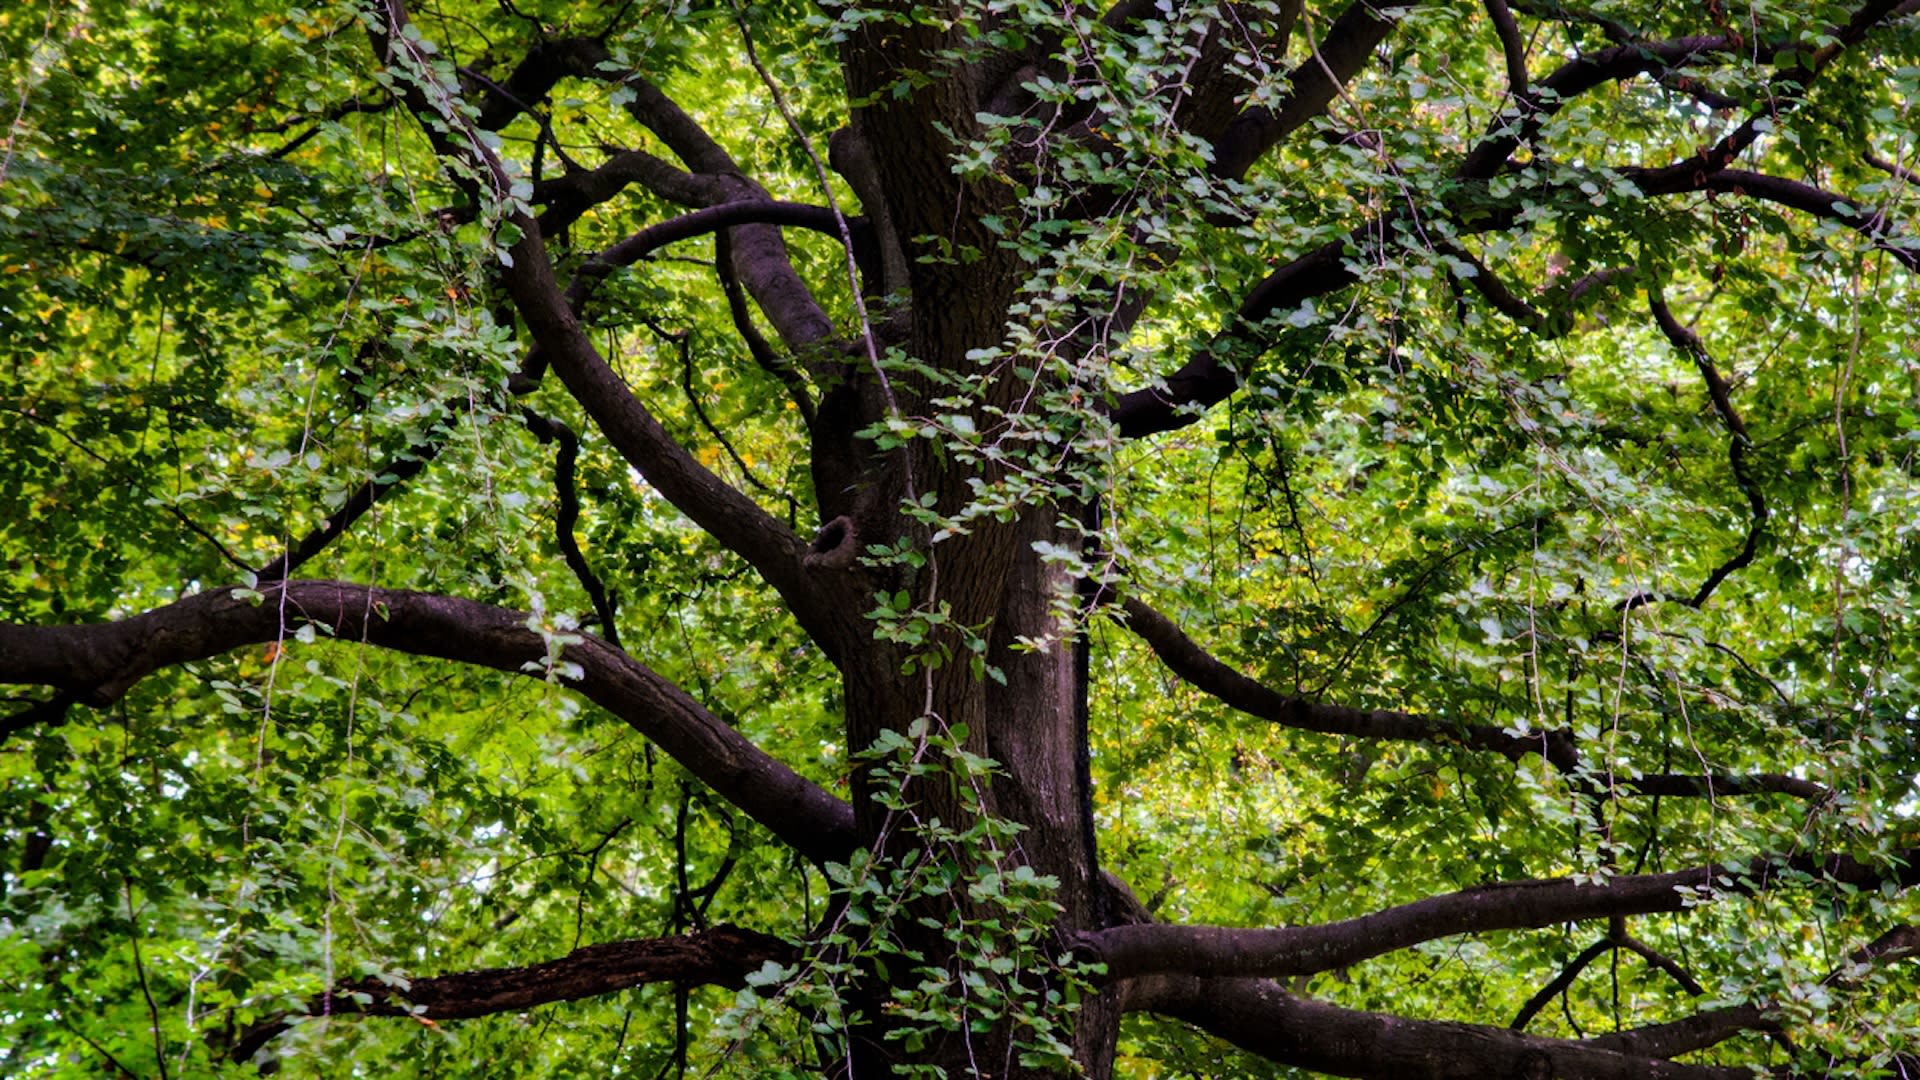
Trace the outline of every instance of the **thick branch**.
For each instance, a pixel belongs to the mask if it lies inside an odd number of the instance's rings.
[[[1843,855],[1752,860],[1742,873],[1717,863],[1664,874],[1617,876],[1595,886],[1566,878],[1493,884],[1433,897],[1351,919],[1311,926],[1262,929],[1154,924],[1116,927],[1084,935],[1079,942],[1089,958],[1106,963],[1110,979],[1174,973],[1226,977],[1284,977],[1333,970],[1426,941],[1466,933],[1537,928],[1581,920],[1679,911],[1720,895],[1749,893],[1776,886],[1789,876],[1812,875],[1852,886],[1911,885],[1920,880],[1919,851],[1907,851],[1898,870],[1874,866]]]
[[[1249,979],[1217,979],[1163,976],[1134,982],[1124,992],[1123,1009],[1149,1011],[1188,1022],[1243,1049],[1279,1063],[1336,1076],[1422,1080],[1575,1077],[1585,1080],[1752,1080],[1750,1068],[1683,1065],[1583,1042],[1529,1036],[1502,1028],[1441,1021],[1424,1021],[1347,1009],[1290,995],[1271,982]]]
[[[1442,719],[1387,710],[1367,710],[1316,702],[1280,693],[1244,675],[1207,653],[1172,622],[1137,598],[1128,598],[1123,604],[1128,628],[1141,638],[1167,666],[1188,683],[1242,712],[1292,728],[1360,738],[1428,741],[1490,751],[1517,761],[1528,754],[1541,754],[1563,771],[1572,769],[1578,762],[1571,738],[1566,732],[1550,732],[1523,738],[1492,726],[1453,723]]]
[[[1586,1041],[1588,1046],[1622,1053],[1664,1058],[1705,1049],[1747,1032],[1771,1032],[1779,1030],[1779,1023],[1758,1006],[1742,1004],[1694,1014],[1680,1020],[1594,1037]]]
[[[852,843],[852,810],[843,802],[751,744],[671,682],[593,635],[572,635],[563,647],[528,628],[528,614],[463,599],[324,581],[297,581],[263,588],[264,600],[240,598],[239,590],[217,589],[113,623],[45,627],[0,623],[0,682],[52,686],[98,708],[116,701],[144,676],[166,667],[211,657],[245,645],[286,640],[300,627],[310,625],[333,638],[544,678],[549,673],[630,724],[720,794],[809,858],[819,861],[843,856]]]
[[[702,985],[743,986],[746,977],[768,963],[791,963],[797,951],[781,938],[728,925],[722,926],[674,937],[626,940],[582,947],[561,958],[522,967],[473,970],[434,977],[392,981],[370,977],[339,985],[307,1007],[310,1015],[356,1014],[411,1017],[439,1021],[525,1011],[542,1005],[603,995],[649,983],[670,981],[683,986]],[[230,1056],[237,1061],[249,1060],[270,1039],[291,1026],[284,1017],[249,1031],[235,1046]]]
[[[1805,183],[1744,170],[1722,169],[1707,177],[1706,188],[1713,191],[1762,199],[1844,225],[1873,241],[1876,247],[1887,252],[1910,270],[1920,270],[1920,243],[1911,236],[1896,235],[1892,221],[1883,210],[1862,207],[1839,195]]]
[[[1306,59],[1291,73],[1289,94],[1275,107],[1252,107],[1236,117],[1216,144],[1212,173],[1219,178],[1240,179],[1261,156],[1303,125],[1326,110],[1345,84],[1357,74],[1395,25],[1389,11],[1397,12],[1417,5],[1413,2],[1385,5],[1356,0],[1340,14],[1319,45],[1316,56]]]
[[[777,937],[724,924],[677,937],[620,941],[582,947],[559,959],[519,968],[477,970],[411,981],[403,990],[371,977],[343,986],[332,996],[335,1010],[388,1015],[411,1014],[436,1019],[469,1018],[609,993],[650,982],[670,981],[693,985],[715,984],[735,988],[767,962],[788,963],[795,959],[796,949]],[[357,1007],[340,1000],[356,992],[374,999]]]
[[[1784,794],[1818,803],[1830,799],[1832,792],[1821,784],[1796,777],[1772,773],[1721,775],[1675,774],[1648,774],[1622,782],[1622,786],[1636,794],[1667,797],[1726,797],[1759,794]]]

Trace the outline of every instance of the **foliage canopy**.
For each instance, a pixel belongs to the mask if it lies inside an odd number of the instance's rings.
[[[1913,291],[1920,2],[1118,0],[1110,7],[1017,0],[620,3],[519,0],[131,3],[0,9],[9,123],[0,168],[0,666],[0,1070],[13,1075],[410,1074],[1751,1077],[1908,1075],[1920,1065],[1917,572],[1920,568],[1920,320]]]

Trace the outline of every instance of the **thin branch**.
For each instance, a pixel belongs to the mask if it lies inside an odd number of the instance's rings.
[[[588,595],[603,637],[616,649],[622,648],[618,636],[616,619],[618,602],[589,564],[574,534],[581,511],[576,482],[576,466],[579,448],[579,439],[567,424],[544,417],[530,409],[523,409],[523,419],[529,429],[542,444],[552,441],[558,443],[554,482],[558,504],[555,522],[555,539],[566,563]]]
[[[1599,939],[1576,955],[1557,975],[1539,990],[1523,1005],[1509,1026],[1512,1031],[1523,1031],[1534,1016],[1557,996],[1569,989],[1582,971],[1594,961],[1613,950],[1618,944],[1609,936]]]
[[[1517,761],[1529,754],[1541,754],[1562,771],[1571,771],[1578,763],[1570,733],[1555,731],[1520,737],[1498,727],[1451,722],[1444,719],[1381,709],[1367,710],[1312,701],[1279,693],[1244,675],[1210,655],[1167,618],[1137,598],[1129,598],[1122,603],[1127,627],[1144,640],[1159,658],[1182,679],[1241,712],[1297,729],[1362,738],[1425,741],[1493,752]]]
[[[781,382],[808,429],[812,430],[815,420],[815,406],[804,380],[791,362],[776,353],[753,321],[737,274],[732,265],[732,252],[727,231],[715,231],[715,269],[727,300],[730,315],[737,333],[758,366]]]
[[[1907,183],[1920,183],[1920,174],[1905,166],[1888,160],[1868,151],[1863,154],[1863,159],[1871,166]]]
[[[1615,936],[1620,946],[1638,955],[1651,966],[1668,975],[1690,996],[1699,997],[1705,994],[1705,989],[1679,963],[1630,934],[1623,933]]]
[[[257,593],[222,587],[117,622],[63,626],[0,625],[0,683],[51,686],[97,708],[112,704],[148,674],[170,666],[211,657],[250,644],[287,640],[304,625],[337,639],[485,667],[517,675],[553,679],[594,701],[661,747],[707,785],[808,858],[819,861],[841,857],[852,844],[852,813],[848,805],[755,746],[671,682],[594,635],[529,629],[530,614],[457,598],[325,581],[292,581],[263,588]]]
[[[390,96],[371,101],[350,100],[326,110],[321,119],[287,142],[266,154],[269,159],[278,160],[286,158],[322,132],[328,124],[335,123],[349,115],[381,113],[392,107],[394,103]],[[276,126],[276,131],[283,131],[292,125],[288,123]]]
[[[340,506],[312,530],[281,554],[255,572],[259,581],[270,582],[284,580],[342,536],[386,494],[421,473],[443,448],[443,439],[429,432],[417,442],[394,454],[354,490]],[[451,412],[455,403],[447,403],[442,409]]]
[[[1752,439],[1731,400],[1731,387],[1718,370],[1697,334],[1677,321],[1656,287],[1649,290],[1649,307],[1663,333],[1674,347],[1692,358],[1707,388],[1713,406],[1729,436],[1729,463],[1736,482],[1746,496],[1749,510],[1749,526],[1741,548],[1714,569],[1685,603],[1688,607],[1700,608],[1727,577],[1751,563],[1765,534],[1769,516],[1768,506],[1749,457]]]
[[[1706,797],[1713,798],[1760,794],[1785,794],[1816,803],[1824,803],[1832,798],[1834,792],[1821,784],[1788,775],[1771,773],[1716,775],[1662,773],[1647,775],[1622,781],[1622,786],[1639,795],[1670,797]]]

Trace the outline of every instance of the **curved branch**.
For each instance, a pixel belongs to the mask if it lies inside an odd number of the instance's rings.
[[[618,634],[616,616],[618,601],[588,562],[574,535],[581,509],[576,482],[576,470],[579,448],[578,437],[566,423],[542,416],[530,408],[524,408],[521,415],[528,428],[542,444],[557,440],[554,484],[558,505],[555,521],[555,540],[567,565],[588,596],[598,622],[601,635],[614,649],[622,649]]]
[[[1753,1080],[1750,1067],[1684,1065],[1586,1042],[1529,1036],[1503,1028],[1443,1021],[1425,1021],[1348,1009],[1287,994],[1273,983],[1260,980],[1160,976],[1133,982],[1124,990],[1123,1010],[1152,1012],[1184,1021],[1268,1060],[1336,1076],[1394,1078],[1398,1080],[1459,1080],[1466,1077],[1579,1077],[1583,1080]]]
[[[1077,944],[1092,961],[1105,962],[1110,979],[1169,974],[1232,977],[1284,977],[1330,971],[1430,940],[1467,933],[1536,928],[1596,918],[1676,912],[1723,895],[1745,895],[1778,885],[1788,878],[1809,875],[1857,887],[1891,883],[1904,887],[1920,882],[1920,849],[1900,853],[1903,866],[1893,871],[1844,856],[1759,858],[1734,871],[1719,863],[1669,873],[1617,876],[1595,885],[1568,878],[1499,883],[1436,896],[1354,918],[1319,925],[1266,929],[1154,924],[1115,927],[1083,935]]]
[[[1920,242],[1913,237],[1896,235],[1892,222],[1884,210],[1862,207],[1839,195],[1805,183],[1744,170],[1722,169],[1708,176],[1705,187],[1709,190],[1769,201],[1844,225],[1873,241],[1876,247],[1887,252],[1910,270],[1920,271]]]
[[[1516,21],[1505,0],[1484,0],[1484,6],[1492,22],[1501,45],[1509,83],[1509,93],[1517,100],[1526,101],[1530,81],[1526,66],[1526,46]]]
[[[1338,16],[1317,49],[1317,56],[1302,62],[1291,74],[1289,94],[1275,107],[1252,107],[1234,118],[1216,144],[1211,174],[1222,179],[1241,179],[1257,160],[1297,129],[1326,110],[1345,84],[1357,74],[1395,25],[1392,14],[1417,6],[1417,0],[1385,5],[1355,0]]]
[[[1499,727],[1454,723],[1438,718],[1386,710],[1367,710],[1312,701],[1279,693],[1236,671],[1204,650],[1171,621],[1137,598],[1128,598],[1121,605],[1126,615],[1125,625],[1144,641],[1169,668],[1187,682],[1241,712],[1297,729],[1361,738],[1427,741],[1493,752],[1517,761],[1529,754],[1540,754],[1564,772],[1577,766],[1577,756],[1570,734],[1558,731],[1525,737],[1514,736]]]
[[[1769,516],[1767,503],[1749,457],[1753,441],[1731,400],[1731,388],[1714,363],[1698,335],[1678,322],[1666,304],[1658,288],[1649,289],[1649,308],[1662,332],[1673,346],[1692,358],[1707,388],[1713,406],[1729,436],[1728,455],[1733,478],[1747,498],[1750,522],[1741,548],[1712,570],[1690,599],[1684,601],[1688,607],[1700,608],[1727,577],[1751,563],[1765,534]]]
[[[463,599],[328,581],[295,581],[263,588],[264,600],[237,589],[207,591],[117,622],[47,627],[0,623],[0,683],[47,685],[98,708],[119,700],[138,680],[162,668],[207,658],[250,644],[284,640],[304,625],[336,638],[540,678],[551,676],[621,718],[721,795],[810,859],[822,861],[842,856],[852,846],[852,813],[848,805],[752,744],[671,682],[595,636],[580,634],[551,638],[529,628],[529,614]]]
[[[509,210],[504,216],[521,234],[502,257],[501,280],[543,357],[624,459],[633,465],[660,494],[721,543],[747,561],[781,596],[808,634],[838,663],[842,643],[866,632],[857,617],[806,574],[802,561],[807,545],[776,518],[700,464],[666,430],[597,352],[557,282],[537,225],[524,209],[513,208],[512,179],[500,160],[451,101],[429,101],[425,87],[437,86],[417,47],[400,32],[408,20],[402,0],[383,0],[384,19],[370,30],[377,56],[398,69],[408,103],[439,155],[467,162],[491,188],[490,197]]]
[[[742,987],[746,977],[768,963],[792,963],[798,950],[780,938],[727,924],[674,937],[625,940],[581,947],[562,958],[514,968],[483,969],[410,980],[370,977],[337,985],[307,1007],[308,1015],[404,1016],[433,1021],[474,1018],[607,994],[654,982]],[[293,1018],[282,1017],[253,1028],[239,1039],[228,1056],[235,1061],[248,1061],[274,1037],[292,1027]]]

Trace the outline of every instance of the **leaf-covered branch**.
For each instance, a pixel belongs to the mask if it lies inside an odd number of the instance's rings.
[[[845,609],[834,603],[804,571],[805,542],[759,506],[703,466],[674,439],[600,356],[554,277],[553,268],[535,222],[524,210],[508,209],[506,219],[520,234],[511,246],[500,276],[544,358],[624,459],[687,516],[744,559],[787,600],[799,621],[830,655],[835,655],[855,630],[841,624]],[[511,179],[504,165],[450,101],[432,102],[420,84],[433,85],[429,68],[403,48],[406,13],[399,0],[388,0],[384,7],[387,26],[373,30],[376,53],[393,66],[407,93],[408,103],[442,156],[464,162],[492,184],[492,198],[511,207]],[[437,86],[439,94],[452,94],[449,88]]]

